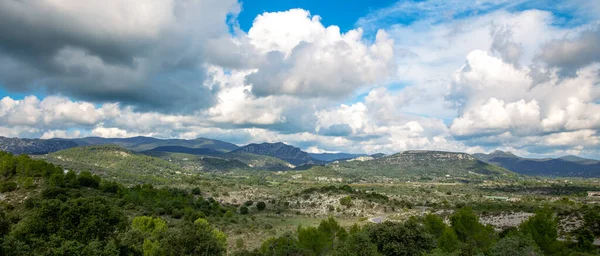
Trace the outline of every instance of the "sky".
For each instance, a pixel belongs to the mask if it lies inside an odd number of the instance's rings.
[[[568,154],[600,159],[600,1],[576,0],[436,0],[414,1],[159,0],[151,1],[110,0],[18,1],[0,1],[0,136],[32,138],[117,137],[150,136],[160,138],[213,138],[240,144],[281,141],[311,152],[391,153],[414,149],[457,151],[472,153],[502,150],[528,157],[556,157]]]

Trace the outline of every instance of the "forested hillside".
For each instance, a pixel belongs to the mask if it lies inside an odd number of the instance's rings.
[[[62,168],[41,160],[35,160],[23,155],[18,157],[0,151],[0,191],[4,200],[0,206],[0,255],[199,255],[219,255],[225,253],[225,235],[212,227],[208,220],[231,214],[235,209],[222,206],[211,198],[206,199],[201,196],[199,188],[191,192],[167,187],[158,189],[149,185],[126,187],[119,183],[105,180],[86,171],[78,173],[71,171],[65,173]]]
[[[348,161],[331,164],[331,168],[343,174],[364,178],[374,176],[378,176],[392,178],[410,178],[419,177],[428,179],[449,177],[447,178],[467,177],[485,179],[492,179],[500,177],[505,178],[515,175],[515,174],[503,168],[480,161],[470,155],[465,153],[434,151],[407,151],[379,158],[362,161]]]
[[[108,179],[117,180],[131,184],[149,183],[152,184],[162,184],[171,183],[175,180],[179,180],[184,171],[181,167],[164,160],[142,154],[135,153],[116,145],[95,145],[93,146],[77,147],[48,154],[45,158],[50,162],[60,165],[69,170],[74,170],[81,171],[85,170],[90,171]]]

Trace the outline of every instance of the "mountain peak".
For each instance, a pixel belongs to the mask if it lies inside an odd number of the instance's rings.
[[[303,151],[299,148],[280,142],[270,143],[264,142],[266,143],[254,144],[255,143],[244,146],[232,151],[238,153],[248,153],[260,155],[265,155],[275,157],[289,162],[294,165],[311,164],[320,163],[320,161],[311,157],[308,153]]]
[[[489,154],[489,156],[498,157],[518,157],[510,151],[507,151],[495,150]]]

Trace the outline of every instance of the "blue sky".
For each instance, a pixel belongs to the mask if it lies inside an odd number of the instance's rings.
[[[144,6],[136,2],[119,0],[106,4],[102,1],[68,1],[0,2],[0,91],[0,136],[42,138],[95,136],[111,137],[150,136],[165,138],[185,138],[206,137],[226,140],[239,144],[268,141],[282,141],[312,152],[390,153],[411,149],[428,149],[470,152],[489,152],[497,149],[511,151],[523,156],[544,157],[572,154],[600,159],[600,78],[600,1],[521,0],[331,1],[204,1],[158,0]]]
[[[322,17],[322,23],[326,26],[334,25],[340,27],[342,32],[355,28],[355,24],[358,18],[365,16],[372,11],[392,5],[395,1],[386,0],[370,1],[360,1],[356,0],[344,1],[339,0],[331,1],[320,1],[316,0],[298,1],[284,0],[280,1],[268,0],[252,0],[250,1],[242,1],[242,10],[239,15],[238,19],[241,29],[245,31],[249,30],[256,16],[265,12],[275,12],[298,8],[308,10],[314,15],[318,15]]]

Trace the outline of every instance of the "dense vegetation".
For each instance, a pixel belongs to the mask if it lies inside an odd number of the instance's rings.
[[[593,231],[586,227],[576,231],[574,241],[558,242],[557,223],[556,218],[548,208],[540,209],[535,215],[515,229],[507,229],[497,234],[492,227],[481,224],[476,214],[469,207],[463,207],[450,216],[450,225],[446,224],[439,216],[431,214],[421,217],[414,217],[402,222],[387,222],[362,226],[354,225],[348,230],[342,227],[332,218],[322,221],[318,227],[307,227],[299,226],[295,233],[288,233],[278,237],[266,240],[261,247],[252,251],[244,250],[234,253],[238,255],[387,255],[492,255],[596,255],[600,252],[593,245]],[[589,211],[590,216],[597,225],[599,220],[595,211]]]
[[[247,201],[241,205],[224,205],[209,197],[205,191],[216,189],[202,185],[209,180],[199,181],[200,186],[191,188],[154,187],[148,184],[127,186],[101,177],[88,171],[67,171],[53,164],[24,155],[17,156],[0,152],[0,191],[3,199],[0,205],[0,255],[224,255],[228,253],[236,255],[598,255],[598,248],[593,245],[594,238],[600,235],[600,207],[584,206],[577,208],[583,222],[581,227],[568,233],[565,240],[559,240],[558,218],[556,209],[535,207],[536,214],[515,228],[506,229],[499,232],[488,225],[481,224],[478,216],[471,207],[460,205],[445,221],[441,216],[431,214],[399,221],[387,221],[380,224],[363,223],[344,228],[336,219],[330,217],[316,226],[300,225],[295,231],[277,235],[265,240],[259,247],[231,249],[223,228],[274,212],[275,202]],[[339,204],[349,208],[358,200],[377,202],[411,208],[410,202],[397,201],[383,193],[341,185],[303,189],[297,192],[298,199],[315,193],[339,197]],[[573,205],[567,198],[556,202],[554,206],[562,204]],[[248,223],[249,233],[257,230]],[[581,189],[574,189],[571,193],[581,193]],[[473,204],[476,211],[483,205]],[[423,188],[418,193],[429,193]]]
[[[41,160],[35,160],[25,155],[17,156],[0,152],[0,174],[2,178],[1,185],[6,198],[24,196],[24,201],[4,201],[0,211],[0,233],[2,245],[0,255],[200,255],[219,255],[225,252],[225,235],[212,227],[208,220],[231,214],[231,209],[224,207],[211,198],[206,199],[183,190],[167,188],[156,189],[149,185],[126,187],[118,183],[104,180],[86,171],[77,174],[72,171],[64,172],[62,168]]]

